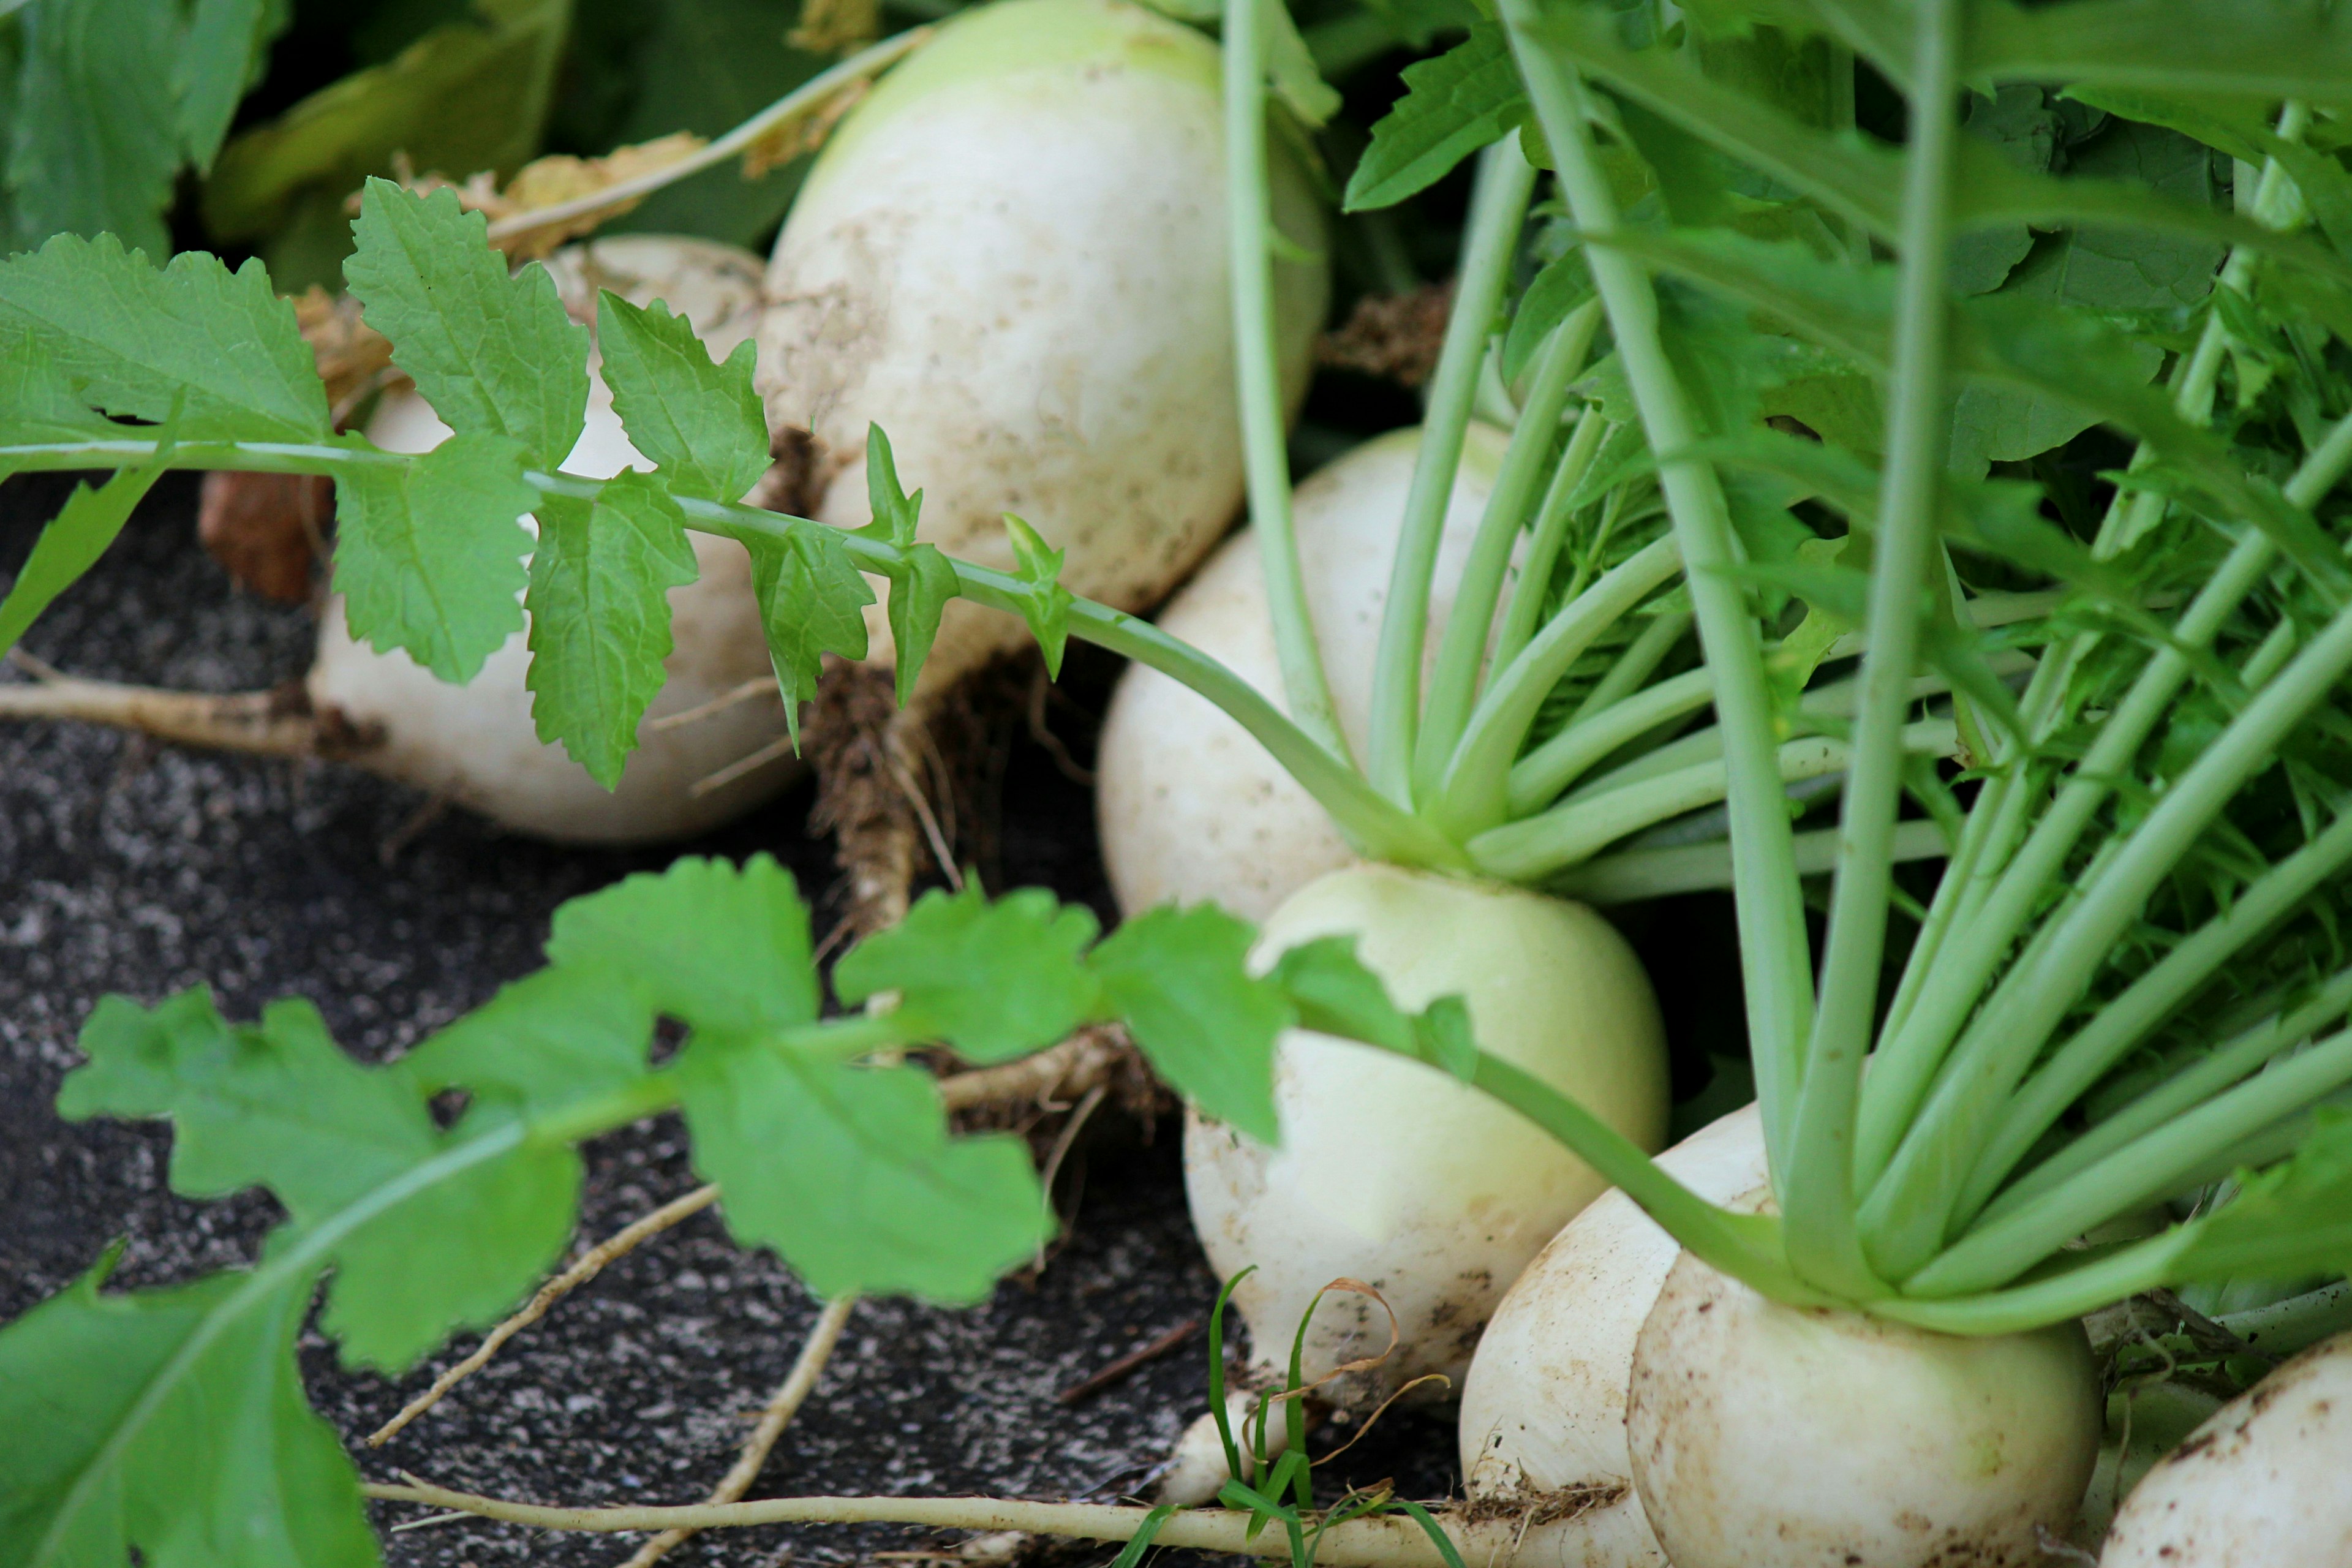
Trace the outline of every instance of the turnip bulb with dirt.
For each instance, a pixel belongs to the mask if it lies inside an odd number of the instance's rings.
[[[647,710],[616,788],[607,792],[558,745],[539,741],[531,716],[529,627],[512,634],[464,686],[444,683],[401,651],[379,653],[351,637],[340,596],[327,603],[307,688],[315,710],[367,742],[353,761],[532,835],[567,842],[645,843],[700,833],[770,798],[798,774],[792,757],[772,755],[730,778],[724,772],[774,748],[786,728],[773,690],[740,700],[745,687],[769,677],[769,655],[744,546],[699,531],[689,534],[700,575],[669,591],[674,644],[665,684]],[[641,307],[660,300],[690,322],[715,360],[723,358],[755,331],[761,301],[759,259],[734,247],[695,239],[629,235],[567,247],[546,262],[569,312],[593,327],[598,290],[606,289]],[[589,479],[652,467],[628,440],[592,352],[585,428],[562,467]],[[387,394],[366,426],[368,438],[387,451],[423,452],[447,437],[448,430],[413,387]]]
[[[1231,522],[1243,492],[1243,467],[1229,313],[1218,47],[1199,33],[1124,0],[1003,0],[960,13],[844,118],[809,174],[770,260],[759,369],[772,428],[805,434],[797,510],[846,527],[868,521],[866,447],[869,424],[887,431],[905,482],[924,491],[919,537],[956,557],[1007,569],[1014,564],[1002,514],[1016,513],[1066,555],[1060,581],[1073,593],[1133,611],[1150,606],[1178,584]],[[1312,260],[1276,266],[1277,333],[1287,402],[1296,410],[1328,293],[1322,210],[1302,168],[1284,154],[1270,172],[1277,225]],[[1020,621],[959,601],[949,605],[919,679],[918,704],[1027,638]],[[884,604],[867,610],[871,659],[887,663],[893,645]]]

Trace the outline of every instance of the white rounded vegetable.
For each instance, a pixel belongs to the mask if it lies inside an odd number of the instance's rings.
[[[1927,1331],[1853,1311],[1781,1306],[1685,1253],[1675,1264],[1636,1341],[1626,1414],[1633,1479],[1653,1530],[1675,1568],[2032,1568],[2045,1561],[2036,1531],[2063,1537],[2080,1504],[2100,1446],[2103,1400],[2095,1365],[2081,1324],[2072,1321],[2023,1334],[1969,1339]]]
[[[1097,815],[1106,868],[1120,910],[1131,914],[1160,903],[1213,900],[1244,918],[1261,921],[1295,889],[1354,858],[1321,808],[1238,723],[1179,681],[1139,664],[1122,675],[1106,719],[1097,752]],[[1337,715],[1357,756],[1366,747],[1373,664],[1391,563],[1421,437],[1418,427],[1394,431],[1355,448],[1309,477],[1295,492],[1294,528],[1308,600]],[[1157,619],[1161,628],[1214,658],[1279,702],[1282,685],[1255,532],[1246,529],[1225,542]],[[1472,426],[1452,493],[1436,568],[1427,647],[1432,658],[1507,437],[1489,426]]]
[[[2352,1333],[2314,1345],[2215,1414],[2147,1474],[2119,1510],[2100,1560],[2105,1568],[2303,1568],[2306,1565],[2352,1563]]]
[[[1535,1520],[1516,1558],[1519,1568],[1663,1568],[1666,1563],[1633,1487],[1625,1420],[1627,1387],[1638,1333],[1682,1249],[1621,1190],[1612,1188],[1570,1220],[1506,1293],[1480,1341],[1464,1387],[1459,1428],[1461,1469],[1473,1501],[1529,1510]],[[1716,1121],[1658,1156],[1658,1164],[1705,1200],[1723,1204],[1759,1184],[1766,1174],[1760,1119],[1754,1104]]]
[[[920,535],[955,556],[1004,568],[1014,564],[1001,514],[1017,513],[1066,555],[1062,580],[1074,593],[1136,610],[1171,590],[1233,520],[1244,484],[1228,299],[1218,50],[1201,34],[1123,0],[1003,0],[961,13],[844,119],[814,166],[773,250],[760,368],[772,427],[812,435],[811,515],[848,527],[869,521],[865,458],[869,421],[887,432],[904,483],[924,489]],[[1285,388],[1302,396],[1328,288],[1325,264],[1276,265],[1277,340]],[[1018,620],[962,601],[948,607],[922,680],[928,693],[1027,638]],[[1273,215],[1284,235],[1318,255],[1326,243],[1319,205],[1297,162],[1278,148],[1272,160]],[[867,612],[874,658],[887,658],[891,643],[884,605]]]
[[[657,728],[658,720],[709,702],[770,669],[746,550],[734,541],[692,532],[700,577],[669,592],[674,645],[667,682],[649,708],[617,788],[608,793],[557,745],[539,742],[531,717],[527,628],[511,636],[463,687],[442,682],[399,650],[381,655],[351,637],[340,595],[326,605],[308,687],[314,708],[355,731],[380,732],[382,740],[353,759],[366,768],[447,797],[521,832],[567,842],[641,842],[684,837],[707,829],[775,795],[798,771],[782,757],[698,795],[694,784],[771,744],[784,732],[780,704],[769,699],[738,702],[681,726]],[[608,238],[561,250],[547,263],[569,310],[592,324],[600,287],[643,305],[661,299],[692,323],[715,358],[722,358],[754,331],[760,309],[760,261],[749,253],[706,241],[646,236]],[[593,356],[585,428],[563,467],[594,479],[652,466],[628,441]],[[397,451],[426,451],[449,433],[413,388],[384,397],[365,432],[377,446]]]
[[[1286,1362],[1295,1329],[1318,1289],[1341,1276],[1372,1285],[1396,1313],[1399,1350],[1375,1371],[1349,1373],[1321,1391],[1337,1405],[1359,1410],[1428,1372],[1459,1381],[1496,1300],[1548,1238],[1606,1185],[1591,1169],[1517,1112],[1431,1067],[1304,1030],[1290,1030],[1278,1043],[1275,1096],[1284,1142],[1271,1150],[1223,1125],[1190,1117],[1184,1143],[1187,1189],[1196,1229],[1220,1277],[1257,1266],[1234,1294],[1261,1364]],[[1632,950],[1606,921],[1582,906],[1516,889],[1363,864],[1324,876],[1295,894],[1265,922],[1255,956],[1264,964],[1306,941],[1345,934],[1401,1005],[1416,1009],[1444,994],[1464,996],[1479,1046],[1542,1079],[1649,1150],[1662,1142],[1668,1100],[1665,1052],[1654,995]],[[1344,1293],[1328,1298],[1307,1339],[1303,1370],[1311,1380],[1385,1347],[1389,1322],[1368,1298]]]

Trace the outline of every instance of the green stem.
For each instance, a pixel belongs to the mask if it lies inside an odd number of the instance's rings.
[[[1498,670],[1466,722],[1464,732],[1438,782],[1428,809],[1448,836],[1462,840],[1506,820],[1510,768],[1547,697],[1582,653],[1607,629],[1681,570],[1680,544],[1671,533],[1653,542],[1600,578],[1549,621],[1511,664]]]
[[[1600,317],[1598,301],[1587,301],[1557,328],[1542,352],[1530,394],[1509,439],[1495,484],[1457,581],[1422,715],[1416,744],[1415,798],[1423,799],[1436,789],[1444,766],[1469,720],[1513,549],[1550,458],[1573,380],[1582,371]]]
[[[1508,812],[1513,818],[1525,817],[1543,808],[1586,771],[1633,740],[1665,722],[1705,706],[1712,700],[1712,679],[1703,666],[1655,684],[1572,724],[1529,752],[1512,767],[1508,784]]]
[[[1579,421],[1539,508],[1523,565],[1514,584],[1492,657],[1496,668],[1508,664],[1524,647],[1542,620],[1559,560],[1573,515],[1568,503],[1580,485],[1610,426],[1596,405],[1589,405]]]
[[[1742,558],[1719,479],[1708,462],[1685,455],[1703,436],[1663,342],[1655,292],[1641,265],[1619,248],[1593,246],[1585,253],[1652,449],[1660,454],[1659,482],[1682,548],[1706,661],[1714,671],[1730,779],[1730,830],[1746,1008],[1766,1137],[1776,1167],[1786,1158],[1799,1073],[1799,1045],[1809,1032],[1812,990],[1809,938],[1780,771],[1759,628],[1744,592],[1730,571]],[[1618,206],[1587,127],[1580,79],[1543,42],[1538,0],[1504,0],[1501,8],[1515,58],[1558,168],[1559,186],[1577,226],[1587,234],[1612,234],[1621,226]]]
[[[1547,886],[1555,894],[1598,906],[1650,900],[1679,893],[1729,888],[1732,880],[1732,864],[1727,843],[1717,841],[1628,851],[1592,858],[1548,881]],[[1942,831],[1934,822],[1916,820],[1898,824],[1889,852],[1897,862],[1943,858],[1947,848]],[[1838,835],[1833,828],[1794,835],[1795,862],[1801,875],[1828,872],[1834,865]]]
[[[1264,5],[1280,5],[1284,0],[1228,0],[1223,54],[1228,253],[1235,370],[1250,518],[1257,541],[1283,685],[1290,713],[1304,731],[1345,764],[1350,753],[1333,706],[1294,534],[1273,282],[1273,232],[1267,164]]]
[[[1568,723],[1574,726],[1626,699],[1643,685],[1690,630],[1691,617],[1687,610],[1666,610],[1657,614],[1616,658],[1570,714]]]
[[[1791,1265],[1807,1279],[1835,1293],[1856,1298],[1880,1287],[1861,1247],[1853,1216],[1854,1136],[1861,1080],[1878,996],[1893,868],[1887,852],[1902,793],[1902,734],[1917,643],[1925,576],[1935,542],[1949,422],[1946,366],[1948,208],[1956,158],[1960,12],[1957,0],[1918,0],[1914,34],[1910,133],[1906,154],[1887,454],[1880,494],[1861,682],[1817,1010],[1805,1058],[1796,1134],[1780,1184]]]
[[[1507,282],[1536,175],[1512,133],[1483,158],[1466,229],[1464,257],[1444,340],[1432,385],[1412,479],[1407,497],[1376,651],[1367,767],[1373,785],[1399,805],[1410,806],[1420,701],[1420,681],[1436,556],[1490,333]]]
[[[2196,1237],[2199,1227],[2193,1221],[2026,1284],[1957,1300],[1916,1300],[1900,1296],[1876,1299],[1866,1305],[1872,1314],[1940,1332],[1969,1336],[1989,1336],[2024,1332],[2071,1320],[2172,1281],[2176,1266]]]
[[[1998,1218],[1973,1228],[1902,1284],[1908,1296],[1938,1297],[1969,1294],[2001,1286],[2080,1234],[2183,1187],[2194,1173],[2222,1159],[2245,1140],[2352,1080],[2352,1030],[2272,1065],[2266,1071],[2155,1128]]]

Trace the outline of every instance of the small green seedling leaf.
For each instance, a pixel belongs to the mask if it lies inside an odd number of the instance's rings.
[[[225,1271],[191,1283],[133,1292],[100,1292],[119,1247],[72,1285],[0,1331],[0,1548],[12,1566],[76,1568],[82,1564],[237,1564],[239,1568],[372,1568],[382,1561],[358,1489],[359,1478],[333,1429],[309,1408],[294,1353],[295,1337],[310,1305],[316,1270],[291,1271],[258,1290],[247,1271]]]
[[[782,696],[788,731],[797,750],[799,706],[814,695],[826,653],[855,660],[863,658],[868,649],[864,608],[874,602],[873,593],[835,531],[821,523],[794,522],[785,541],[747,540],[752,561],[755,594],[760,603],[773,669]]]
[[[1042,649],[1049,678],[1057,679],[1067,636],[1067,614],[1074,598],[1058,582],[1066,552],[1050,548],[1029,524],[1012,513],[1002,514],[1016,559],[1016,574],[1026,591],[1020,611]]]
[[[130,515],[163,471],[160,462],[118,471],[97,489],[78,483],[57,517],[46,526],[5,597],[0,599],[0,655],[15,646],[33,621],[63,592],[92,567],[121,531]]]
[[[1472,23],[1467,38],[1442,55],[1417,62],[1402,72],[1406,93],[1372,129],[1371,141],[1347,185],[1343,209],[1352,213],[1393,205],[1440,180],[1472,153],[1501,138],[1528,117],[1528,108],[1502,26],[1490,20]]]
[[[1186,908],[1159,907],[1129,920],[1095,949],[1088,962],[1114,1014],[1125,1020],[1156,1070],[1202,1110],[1268,1145],[1280,1141],[1272,1092],[1274,1048],[1279,1032],[1292,1021],[1292,1010],[1279,984],[1248,975],[1244,965],[1254,937],[1252,927],[1209,903]]]
[[[982,1300],[1003,1270],[1029,1258],[1050,1235],[1053,1222],[1024,1142],[1009,1135],[950,1139],[935,1079],[919,1067],[868,1068],[801,1058],[746,1038],[712,1035],[690,1042],[677,1066],[697,1169],[727,1191],[726,1223],[739,1240],[772,1247],[818,1296],[904,1291],[941,1302]]]
[[[299,999],[270,1004],[257,1026],[229,1026],[204,991],[195,989],[149,1010],[117,995],[101,999],[79,1038],[90,1061],[68,1076],[58,1101],[68,1121],[100,1115],[170,1118],[176,1125],[170,1176],[183,1195],[211,1198],[266,1185],[289,1210],[291,1234],[337,1222],[353,1206],[377,1205],[330,1249],[336,1267],[322,1325],[341,1339],[344,1363],[402,1372],[458,1326],[488,1323],[508,1310],[560,1251],[572,1226],[581,1165],[570,1145],[535,1146],[499,1135],[507,1113],[478,1107],[446,1132],[438,1129],[411,1079],[394,1069],[363,1068],[336,1047],[313,1005]],[[406,1180],[415,1187],[389,1204],[382,1194]]]
[[[724,502],[740,500],[770,467],[768,433],[761,401],[753,387],[754,345],[740,342],[724,363],[714,363],[688,321],[674,315],[662,300],[642,309],[605,289],[600,292],[598,344],[604,376],[631,443],[656,463],[671,491]]]
[[[867,939],[841,960],[833,973],[835,991],[845,1004],[856,1005],[887,990],[898,992],[898,1014],[926,1037],[945,1040],[967,1059],[985,1064],[1019,1057],[1061,1038],[1097,1012],[1101,986],[1081,963],[1081,954],[1098,931],[1097,920],[1082,906],[1061,904],[1045,889],[1021,889],[992,901],[974,884],[955,894],[934,890],[917,902],[899,924]]]
[[[626,470],[605,484],[593,503],[551,496],[540,500],[540,538],[530,562],[529,596],[530,663],[527,676],[536,731],[542,742],[561,742],[569,754],[608,791],[617,785],[646,709],[662,688],[673,643],[668,590],[696,581],[698,565],[680,510],[656,478]]]
[[[68,385],[79,401],[116,416],[161,423],[180,409],[174,431],[180,440],[312,441],[330,433],[329,408],[311,352],[302,340],[291,304],[275,296],[261,264],[252,260],[234,273],[210,253],[184,250],[161,270],[107,234],[91,240],[58,234],[36,251],[0,261],[0,356],[13,361],[28,348],[47,360],[46,386]]]
[[[351,631],[382,653],[400,647],[446,682],[465,682],[478,674],[485,659],[524,623],[520,597],[530,579],[522,559],[532,542],[519,519],[537,503],[538,493],[523,479],[524,453],[511,438],[495,434],[460,435],[414,459],[396,465],[352,467],[337,476],[339,529],[333,560],[332,586],[344,595]]]
[[[588,391],[586,335],[569,317],[545,268],[531,266],[509,276],[506,258],[488,245],[484,216],[462,209],[454,191],[444,187],[422,197],[382,178],[369,179],[353,232],[357,248],[343,268],[352,293],[362,302],[366,323],[391,342],[396,367],[411,376],[435,413],[457,434],[497,434],[518,442],[530,467],[552,470],[563,460],[582,434]]]
[[[569,900],[557,910],[546,951],[551,963],[598,971],[633,985],[656,1009],[699,1029],[746,1037],[806,1022],[817,1016],[819,999],[812,967],[808,916],[790,872],[763,852],[737,867],[726,861],[698,857],[683,858],[660,873],[638,873],[591,895]]]

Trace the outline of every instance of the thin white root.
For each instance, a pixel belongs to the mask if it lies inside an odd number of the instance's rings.
[[[106,725],[195,747],[285,758],[310,757],[334,751],[299,686],[272,690],[218,694],[188,692],[73,677],[38,667],[35,681],[0,685],[0,720],[60,720]],[[349,750],[364,749],[365,738],[353,737]]]
[[[1005,1531],[1114,1542],[1129,1540],[1155,1510],[1139,1507],[964,1498],[818,1497],[667,1507],[562,1508],[519,1503],[440,1488],[404,1472],[404,1485],[362,1484],[360,1491],[372,1500],[411,1502],[541,1529],[593,1532],[723,1528],[780,1523],[898,1523],[939,1530]],[[1328,1568],[1444,1568],[1444,1558],[1422,1527],[1409,1517],[1384,1515],[1344,1521],[1322,1534],[1317,1561]],[[1287,1557],[1289,1540],[1279,1529],[1250,1533],[1247,1511],[1206,1508],[1169,1515],[1152,1540],[1160,1547],[1265,1557]],[[1516,1516],[1481,1519],[1441,1516],[1441,1524],[1465,1562],[1507,1562],[1524,1522]],[[1544,1531],[1573,1525],[1562,1521],[1527,1531],[1526,1546],[1533,1550]]]
[[[741,703],[765,696],[773,697],[781,694],[772,677],[763,675],[743,681],[715,698],[691,708],[647,721],[646,729],[656,732],[677,729],[714,716]]]
[[[689,796],[698,798],[716,791],[741,777],[792,752],[794,746],[790,737],[782,737],[697,780],[688,787]]]
[[[711,1504],[730,1504],[740,1499],[760,1472],[782,1431],[812,1391],[835,1347],[858,1299],[853,1293],[828,1303],[820,1315],[792,1369],[762,1413],[757,1427],[744,1444],[737,1460],[707,1500]],[[655,1536],[628,1559],[622,1568],[648,1568],[696,1532],[692,1527],[673,1527]]]

